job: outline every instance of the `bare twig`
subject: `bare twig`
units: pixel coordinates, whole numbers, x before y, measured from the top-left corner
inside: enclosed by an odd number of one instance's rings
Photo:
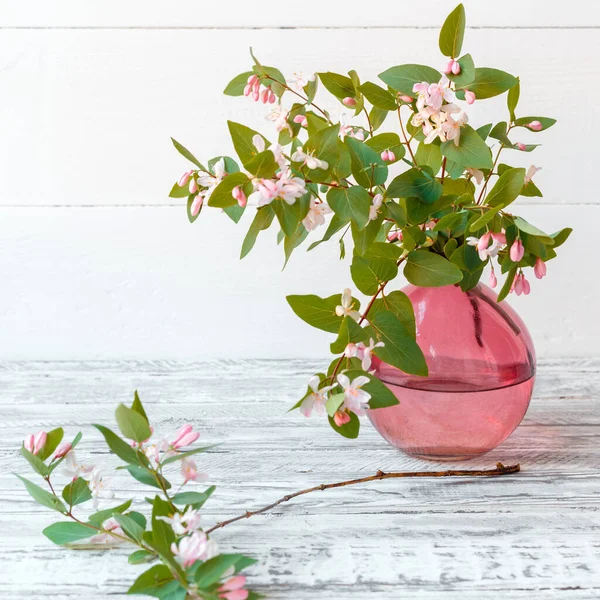
[[[253,511],[247,511],[243,514],[225,521],[220,522],[204,531],[208,534],[229,524],[264,513],[281,504],[297,497],[313,492],[342,487],[374,481],[395,478],[434,477],[494,477],[516,473],[520,471],[520,464],[505,466],[498,462],[495,469],[475,470],[457,470],[437,471],[395,472],[385,473],[380,470],[374,475],[356,479],[327,484],[323,484],[309,488],[284,496],[278,500],[260,509]]]

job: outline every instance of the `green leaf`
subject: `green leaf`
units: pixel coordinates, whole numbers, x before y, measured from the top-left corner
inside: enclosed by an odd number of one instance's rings
[[[434,69],[425,65],[413,64],[407,64],[393,67],[379,74],[379,78],[392,88],[406,95],[414,96],[413,88],[414,84],[423,82],[436,83],[442,78],[441,73]]]
[[[20,450],[21,455],[26,459],[34,470],[36,472],[43,477],[47,476],[50,472],[50,468],[36,455],[27,450],[23,445]]]
[[[485,141],[493,127],[492,123],[490,123],[476,129],[476,131],[481,138]]]
[[[223,208],[223,212],[233,221],[238,224],[245,210],[245,207],[239,206],[237,203],[236,205],[230,206]]]
[[[149,420],[141,401],[137,389],[134,392],[134,400],[132,404],[131,409],[139,414],[145,419],[148,424]]]
[[[434,143],[428,144],[421,142],[419,145],[415,154],[417,165],[423,167],[425,166],[431,169],[432,174],[435,175],[439,172],[442,162],[442,156],[440,146]]]
[[[131,554],[128,558],[128,564],[140,564],[148,562],[156,558],[154,554],[145,550],[137,550]]]
[[[354,255],[351,267],[351,276],[358,289],[366,295],[374,295],[377,291],[381,283],[386,282],[396,277],[398,273],[398,267],[395,259],[384,258],[380,257],[368,258],[357,255]]]
[[[453,140],[446,141],[441,144],[441,151],[442,155],[466,168],[491,169],[493,164],[491,152],[489,148],[485,142],[472,127],[466,125],[461,128],[461,133],[459,146],[455,145]]]
[[[202,492],[193,492],[182,492],[175,495],[171,498],[172,502],[179,505],[193,505],[201,503],[204,504],[208,498],[206,494]]]
[[[493,220],[498,213],[501,209],[500,205],[494,209],[489,210],[485,211],[482,215],[473,221],[469,225],[469,231],[474,232],[482,228],[486,225]]]
[[[515,122],[516,118],[515,112],[517,107],[520,95],[520,85],[518,77],[517,82],[514,86],[509,89],[507,97],[507,104],[510,116],[511,122]]]
[[[267,139],[256,131],[241,124],[230,121],[227,122],[234,147],[241,161],[246,168],[249,162],[260,153],[253,143],[254,136],[258,135],[265,140],[265,145],[269,146],[270,144]]]
[[[139,442],[143,442],[151,437],[152,433],[149,426],[147,419],[134,410],[121,403],[116,410],[115,415],[118,426],[124,436],[129,439]]]
[[[458,283],[462,278],[462,274],[459,268],[443,257],[426,250],[416,250],[409,253],[404,271],[404,275],[409,282],[420,287],[438,287]]]
[[[369,113],[369,118],[373,131],[377,131],[381,126],[383,124],[389,113],[388,111],[375,106],[374,105]]]
[[[354,98],[356,94],[354,86],[352,81],[349,77],[335,73],[329,72],[324,72],[322,73],[318,73],[318,75],[325,88],[338,99],[342,100],[347,97],[351,97]]]
[[[346,316],[343,320],[339,330],[338,338],[330,346],[331,354],[342,354],[349,343],[365,342],[366,336],[364,329],[353,319]]]
[[[556,119],[544,117],[528,116],[530,117],[523,117],[519,118],[514,121],[515,126],[524,127],[528,129],[527,125],[535,121],[539,121],[543,128],[539,131],[544,131],[552,126],[556,123]],[[535,130],[531,129],[529,130],[537,133],[539,132]]]
[[[485,202],[488,206],[495,207],[504,208],[514,201],[520,194],[524,184],[525,172],[525,168],[511,168],[503,173],[498,179],[493,187],[487,195]]]
[[[506,298],[509,293],[518,268],[519,267],[515,266],[510,269],[507,275],[504,283],[497,298],[497,302],[500,302]]]
[[[466,22],[466,17],[463,4],[459,4],[448,16],[445,21],[440,32],[439,41],[440,51],[446,56],[452,58],[457,58],[460,54],[462,47]]]
[[[111,451],[124,461],[132,465],[147,464],[147,458],[146,460],[133,448],[109,429],[99,424],[92,424],[104,436],[105,440]]]
[[[220,554],[206,561],[197,568],[195,574],[195,581],[199,588],[207,588],[217,583],[228,569],[235,566],[242,558],[247,558],[239,554]]]
[[[342,318],[336,315],[335,310],[338,305],[341,305],[341,295],[337,294],[324,299],[314,295],[291,295],[286,298],[295,314],[310,325],[317,328],[328,332],[337,334],[341,326]],[[358,310],[360,304],[354,299],[355,309]]]
[[[529,223],[524,219],[520,217],[514,217],[514,225],[521,231],[533,236],[536,236],[543,243],[549,245],[553,245],[553,238],[544,232]]]
[[[175,535],[171,526],[157,517],[172,517],[172,509],[170,504],[159,496],[155,496],[153,501],[152,520],[152,537],[153,547],[159,551],[163,555],[170,555],[170,546],[175,540]]]
[[[65,486],[62,493],[62,496],[67,504],[71,507],[82,503],[92,499],[92,496],[87,481],[80,477],[78,477]]]
[[[376,312],[372,317],[369,313],[369,321],[379,340],[386,344],[376,349],[375,354],[385,362],[402,370],[407,373],[426,376],[428,372],[427,365],[423,354],[411,332],[406,327],[393,312],[383,310]]]
[[[434,228],[434,231],[452,231],[454,227],[458,225],[462,222],[464,218],[465,212],[452,212],[447,214],[440,218]]]
[[[508,126],[506,122],[498,122],[489,133],[489,136],[500,141],[503,145],[510,148],[514,148],[514,145],[508,137]]]
[[[244,239],[242,246],[240,258],[243,258],[251,251],[255,244],[257,237],[260,232],[269,228],[274,218],[275,214],[273,209],[269,204],[257,210],[256,214]]]
[[[89,522],[93,525],[97,527],[101,527],[102,523],[110,518],[115,514],[119,514],[125,512],[131,506],[132,500],[129,500],[124,503],[115,507],[109,509],[105,509],[97,512],[93,514],[89,517]]]
[[[463,271],[463,278],[459,284],[463,292],[466,292],[475,287],[479,281],[483,272],[484,265],[482,263],[482,266],[474,271],[471,272],[467,271]]]
[[[41,450],[38,452],[37,457],[43,461],[50,457],[63,439],[64,433],[63,428],[59,427],[47,433],[47,438],[45,443]]]
[[[331,417],[333,417],[335,413],[343,403],[345,397],[345,393],[340,393],[336,394],[330,394],[327,400],[326,404],[326,408],[327,414]]]
[[[327,194],[327,202],[331,208],[342,221],[347,222],[351,220],[360,229],[364,228],[369,220],[369,211],[371,204],[371,197],[367,191],[362,187],[358,186],[353,186],[348,188],[331,188]]]
[[[360,86],[360,90],[372,105],[387,111],[392,111],[396,110],[397,106],[396,100],[390,92],[378,85],[370,82],[366,82]]]
[[[126,535],[130,538],[138,542],[141,542],[143,537],[144,532],[144,528],[132,518],[130,516],[116,513],[113,517],[119,524]]]
[[[393,313],[401,322],[413,338],[416,336],[416,329],[414,312],[412,304],[407,295],[401,291],[394,291],[376,300],[371,307],[368,314],[374,317],[376,313],[384,310]]]
[[[58,545],[64,545],[91,537],[97,533],[94,529],[86,525],[75,522],[57,522],[45,528],[42,532],[49,540]]]
[[[269,149],[259,153],[252,159],[247,162],[245,166],[250,173],[256,177],[270,179],[280,167],[276,161],[273,152]],[[248,182],[248,178],[246,178],[246,182]]]
[[[357,228],[355,224],[352,224],[352,234],[354,245],[354,253],[362,256],[366,254],[379,235],[382,230],[383,217],[380,215],[377,219],[370,221],[364,229],[360,230]]]
[[[57,511],[66,514],[67,510],[61,500],[52,494],[25,478],[19,475],[16,475],[24,484],[27,491],[36,502],[46,507]]]
[[[442,194],[442,184],[427,171],[416,168],[412,168],[393,179],[388,188],[386,196],[393,198],[401,198],[416,197],[422,202],[428,204],[432,204],[438,200]]]
[[[349,439],[356,439],[358,436],[360,428],[360,421],[356,414],[349,411],[350,421],[346,423],[341,426],[336,426],[334,419],[330,416],[328,416],[329,423],[332,428],[338,433],[343,436]]]
[[[171,198],[186,198],[189,194],[188,185],[181,186],[176,182],[171,189],[169,196]]]
[[[553,248],[556,248],[564,244],[572,232],[572,228],[565,228],[549,236],[554,240]]]
[[[298,209],[300,204],[298,201],[291,205],[286,202],[282,199],[275,199],[270,205],[274,211],[277,217],[281,227],[286,236],[292,236],[295,232],[300,221],[306,214],[302,215]]]
[[[214,444],[212,445],[196,448],[192,450],[184,452],[180,452],[175,455],[162,460],[161,464],[163,467],[174,462],[187,458],[196,454],[203,453],[212,448],[219,446],[221,444]]]
[[[517,78],[501,70],[490,68],[475,68],[475,79],[469,86],[470,91],[474,92],[478,100],[489,98],[502,94],[519,83]]]
[[[348,149],[350,154],[352,170],[352,174],[358,184],[366,188],[371,188],[374,186],[384,184],[387,179],[388,173],[388,168],[381,156],[366,144],[350,136],[346,136],[344,143]]]
[[[450,259],[452,264],[456,265],[463,273],[466,272],[471,273],[482,267],[482,262],[475,248],[469,245],[463,244],[453,253]]]
[[[186,596],[186,591],[174,577],[170,569],[165,565],[161,564],[152,567],[139,576],[126,593],[136,595],[145,595],[155,597],[164,600],[183,600]]]
[[[147,468],[132,464],[130,464],[125,467],[132,477],[141,483],[146,485],[160,489],[163,487],[166,489],[170,489],[171,485],[161,474],[155,474]]]
[[[232,192],[235,187],[244,186],[250,182],[250,180],[246,174],[242,172],[237,172],[226,176],[213,191],[210,196],[208,202],[208,206],[215,207],[224,208],[238,204],[237,200],[232,196]],[[270,151],[267,151],[262,154],[269,154],[272,159],[273,155]]]
[[[254,71],[249,71],[238,75],[230,81],[223,92],[225,95],[234,96],[241,96],[244,94],[244,90],[247,84],[249,78],[254,75]]]
[[[188,160],[198,167],[201,170],[207,172],[207,170],[196,158],[193,154],[182,145],[173,138],[171,137],[171,141],[178,152]]]
[[[334,235],[342,229],[348,222],[343,219],[336,214],[334,214],[322,239],[312,243],[308,248],[308,251],[311,251],[322,243],[328,241]]]

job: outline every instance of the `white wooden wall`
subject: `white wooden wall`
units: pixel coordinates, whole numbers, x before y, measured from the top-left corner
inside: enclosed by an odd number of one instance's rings
[[[170,145],[170,134],[191,148],[201,159],[232,152],[224,120],[230,118],[271,133],[262,105],[220,94],[229,79],[250,66],[250,45],[265,64],[277,64],[284,72],[356,69],[365,81],[395,63],[418,62],[443,65],[437,46],[438,28],[457,0],[431,0],[421,6],[408,2],[307,1],[293,4],[265,0],[218,3],[183,1],[2,0],[0,12],[0,359],[186,358],[323,356],[327,337],[300,323],[285,304],[286,293],[334,293],[351,283],[347,266],[337,263],[337,244],[294,256],[283,274],[281,250],[274,243],[275,230],[264,235],[251,255],[240,263],[239,248],[249,221],[236,226],[217,211],[207,211],[191,226],[179,201],[167,198],[171,184],[187,166]],[[575,233],[528,298],[510,299],[528,322],[541,356],[583,356],[596,354],[600,327],[596,309],[600,288],[591,254],[596,246],[595,222],[600,222],[600,202],[596,191],[599,127],[595,100],[600,96],[600,62],[597,57],[600,3],[589,0],[507,0],[496,3],[466,0],[468,29],[465,46],[478,65],[502,68],[522,77],[520,113],[557,117],[560,123],[540,138],[545,145],[532,155],[510,155],[515,164],[543,166],[536,180],[545,197],[520,200],[522,215],[549,231],[573,225]],[[475,105],[470,112],[475,124],[505,118],[504,99]]]

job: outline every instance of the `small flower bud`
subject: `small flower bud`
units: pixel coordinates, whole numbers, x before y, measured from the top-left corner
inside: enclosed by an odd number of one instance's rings
[[[453,61],[453,66],[452,64],[451,70],[452,74],[456,75],[460,74],[461,70],[461,69],[460,65],[458,61]]]
[[[347,97],[343,99],[342,102],[345,106],[350,107],[350,108],[356,106],[356,99],[355,99],[351,97]]]
[[[232,191],[232,195],[234,199],[236,199],[240,207],[245,207],[247,203],[247,198],[241,186],[236,186]]]
[[[493,268],[491,269],[489,280],[489,286],[492,288],[496,288],[497,284],[497,279]]]
[[[345,411],[336,411],[333,418],[334,422],[339,428],[350,421],[350,415]]]
[[[407,95],[400,95],[399,98],[401,100],[404,102],[409,103],[413,102],[413,98]]]
[[[387,240],[390,242],[394,242],[397,238],[397,232],[395,231],[391,231],[387,236]]]
[[[543,128],[542,122],[536,120],[531,122],[526,126],[531,130],[534,131],[541,131]]]
[[[396,159],[394,151],[388,150],[388,161],[390,162],[394,162]]]
[[[389,155],[388,150],[384,150],[380,155],[382,160],[386,162],[389,160]]]
[[[268,103],[270,93],[270,89],[265,87],[261,92],[260,95],[261,102],[264,104]]]
[[[192,178],[189,182],[189,187],[188,187],[190,194],[195,194],[199,189],[196,179]]]
[[[521,142],[518,142],[516,145],[519,150],[522,151],[526,151],[526,149],[527,149],[525,144]]]
[[[190,210],[192,216],[196,217],[199,213],[203,203],[203,196],[199,195],[198,196],[197,195],[192,203]]]
[[[526,279],[524,274],[521,274],[522,282],[523,294],[525,295],[529,295],[530,293],[530,284],[528,280]]]
[[[450,59],[447,64],[443,72],[445,73],[443,74],[451,74],[455,62],[454,59]]]
[[[547,268],[546,264],[542,259],[538,257],[535,264],[534,269],[534,273],[536,277],[536,278],[541,279],[545,276],[547,272]]]
[[[188,171],[183,174],[178,182],[179,187],[183,187],[188,183],[189,179],[193,172],[192,170]]]
[[[467,104],[471,105],[475,102],[476,98],[476,94],[471,91],[467,89],[465,89],[465,100]]]
[[[305,127],[307,124],[307,119],[305,115],[299,114],[300,115],[296,115],[293,119],[294,122],[301,125]]]
[[[509,251],[510,258],[513,262],[517,263],[521,261],[524,255],[524,247],[522,242],[519,238],[513,242],[510,248],[510,253]]]
[[[67,442],[62,442],[57,448],[55,452],[54,458],[59,459],[65,456],[71,451],[72,447],[71,443]]]
[[[271,104],[275,103],[276,99],[276,96],[272,90],[270,90],[268,101]]]

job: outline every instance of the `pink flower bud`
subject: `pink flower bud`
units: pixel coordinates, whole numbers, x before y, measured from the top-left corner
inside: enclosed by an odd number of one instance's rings
[[[527,149],[525,144],[521,142],[518,142],[516,145],[519,150],[522,151],[526,151],[526,149]]]
[[[458,61],[453,61],[453,64],[451,68],[452,74],[456,75],[460,74],[461,70],[461,69],[460,65]]]
[[[455,62],[454,59],[450,59],[445,68],[443,72],[445,73],[443,74],[448,74],[452,73],[452,70]]]
[[[380,155],[382,160],[387,162],[389,159],[389,155],[388,150],[384,150]]]
[[[519,238],[513,242],[510,248],[510,252],[509,254],[512,261],[516,263],[520,262],[524,255],[524,247],[522,242]]]
[[[523,287],[522,274],[518,274],[515,279],[514,288],[514,290],[517,296],[520,296],[523,292]]]
[[[336,411],[333,418],[334,422],[339,428],[350,421],[350,415],[345,411]]]
[[[487,249],[491,237],[491,233],[490,232],[486,232],[479,240],[478,244],[477,245],[477,250],[479,251]]]
[[[467,104],[471,105],[475,102],[476,98],[476,97],[475,93],[467,89],[465,89],[465,100]]]
[[[250,75],[247,80],[247,84],[253,86],[258,80],[258,76],[256,75]]]
[[[536,120],[531,122],[526,126],[531,130],[534,131],[541,131],[543,128],[542,122]]]
[[[521,274],[522,284],[523,294],[525,295],[529,295],[531,290],[530,291],[530,286],[529,281],[525,278],[524,274]]]
[[[191,215],[195,217],[199,214],[201,208],[203,203],[203,199],[204,199],[202,195],[197,195],[194,199],[190,208]]]
[[[184,187],[188,182],[193,172],[191,169],[190,171],[188,171],[183,174],[178,182],[179,187]]]
[[[246,578],[239,575],[228,579],[219,589],[218,587],[219,597],[223,600],[246,600],[249,596],[249,591],[243,588],[246,583]]]
[[[244,89],[244,96],[249,96],[252,91],[252,86],[251,84],[247,84]]]
[[[409,96],[405,95],[400,95],[399,97],[403,102],[410,103],[413,101],[413,98]]]
[[[504,245],[506,245],[506,236],[505,234],[500,232],[501,233],[493,233],[491,234],[494,241],[495,241],[499,244]]]
[[[489,280],[489,286],[492,288],[496,288],[497,284],[497,279],[493,268],[491,269]]]
[[[265,87],[260,94],[260,98],[262,103],[265,104],[268,102],[270,93],[270,89]]]
[[[534,273],[536,277],[536,278],[541,279],[545,276],[547,272],[547,268],[546,264],[542,259],[538,257],[535,264],[534,269]]]
[[[55,452],[54,457],[55,459],[59,459],[65,456],[71,451],[72,447],[71,443],[67,442],[62,442],[57,448]]]
[[[396,159],[394,151],[388,150],[388,161],[390,162],[394,162]]]
[[[255,102],[259,100],[260,95],[260,91],[258,87],[254,86],[253,89],[252,94],[252,98]]]
[[[275,103],[276,99],[276,96],[272,90],[270,90],[269,95],[268,102],[271,104]]]
[[[195,194],[199,189],[197,182],[194,178],[192,178],[189,183],[189,187],[188,187],[190,194]]]
[[[198,432],[194,432],[192,425],[188,424],[182,426],[178,432],[177,432],[175,440],[172,442],[171,446],[176,449],[184,446],[189,445],[196,441],[200,435]]]
[[[247,203],[247,198],[243,190],[242,186],[236,186],[232,191],[232,195],[234,199],[236,199],[240,207],[245,207]]]
[[[37,455],[44,446],[47,440],[47,434],[43,431],[38,431],[35,435],[29,434],[24,441],[24,448],[35,455]]]
[[[391,231],[387,236],[387,240],[390,242],[394,242],[397,238],[397,232],[395,231]]]
[[[306,127],[308,123],[305,115],[299,114],[294,117],[293,121],[298,124],[302,125],[300,126]]]
[[[34,435],[32,434],[28,434],[25,439],[23,443],[25,449],[30,452],[33,452],[34,448]]]
[[[356,102],[357,103],[355,99],[351,97],[347,97],[342,100],[342,102],[343,104],[348,107],[352,107],[356,106]]]

